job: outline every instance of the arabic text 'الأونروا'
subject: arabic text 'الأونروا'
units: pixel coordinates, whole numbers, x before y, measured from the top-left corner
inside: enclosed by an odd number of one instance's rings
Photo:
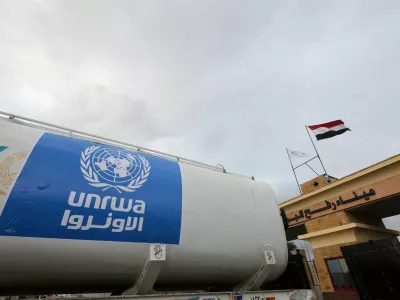
[[[142,200],[138,200],[128,199],[128,201],[124,198],[120,198],[108,196],[103,197],[103,198],[96,194],[90,194],[80,193],[79,198],[76,199],[76,192],[71,190],[68,202],[72,209],[65,209],[60,225],[66,227],[70,230],[82,230],[84,231],[92,229],[107,229],[111,227],[111,232],[115,232],[132,231],[136,230],[140,232],[143,230],[145,207],[145,202]],[[94,223],[94,215],[74,214],[73,215],[71,210],[75,207],[89,208],[96,210],[110,210],[118,212],[133,213],[140,215],[138,216],[128,216],[124,218],[113,218],[111,211],[104,220],[103,216],[102,224]]]

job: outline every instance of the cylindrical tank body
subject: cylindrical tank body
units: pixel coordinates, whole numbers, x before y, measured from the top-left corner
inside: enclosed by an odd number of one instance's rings
[[[166,258],[155,285],[177,289],[237,285],[250,278],[257,270],[262,262],[262,248],[269,244],[274,249],[276,264],[268,265],[270,272],[267,280],[274,280],[285,270],[287,262],[287,247],[284,229],[274,194],[268,184],[186,163],[181,163],[131,150],[53,133],[5,119],[0,119],[0,294],[30,294],[56,292],[68,292],[113,291],[127,288],[137,280],[150,253],[150,247],[167,244]]]

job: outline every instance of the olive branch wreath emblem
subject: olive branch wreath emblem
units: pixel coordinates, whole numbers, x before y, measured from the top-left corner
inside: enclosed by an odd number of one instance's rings
[[[103,192],[104,191],[110,188],[115,188],[119,193],[123,193],[120,191],[132,192],[141,187],[147,180],[150,173],[151,167],[148,160],[144,157],[140,155],[137,155],[140,160],[143,164],[143,168],[138,176],[131,181],[127,186],[118,185],[114,185],[106,183],[100,181],[97,174],[93,170],[90,164],[90,159],[93,153],[101,147],[99,146],[92,146],[87,148],[81,152],[80,164],[80,168],[83,174],[85,179],[89,182],[90,185],[96,187],[103,188]]]

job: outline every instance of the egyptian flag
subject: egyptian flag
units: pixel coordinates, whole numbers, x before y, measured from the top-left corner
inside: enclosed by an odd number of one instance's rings
[[[334,137],[334,136],[342,134],[351,129],[347,128],[341,120],[335,120],[337,121],[333,121],[326,123],[315,125],[308,126],[309,129],[313,132],[317,139],[318,140],[320,140]]]

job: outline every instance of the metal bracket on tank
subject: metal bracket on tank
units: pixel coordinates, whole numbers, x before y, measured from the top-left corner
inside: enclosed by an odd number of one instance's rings
[[[250,278],[243,283],[235,287],[234,291],[250,291],[259,290],[261,286],[265,281],[268,277],[270,273],[271,265],[275,265],[276,261],[273,246],[268,244],[263,247],[261,252],[262,254],[262,262],[256,273]]]
[[[140,275],[135,284],[122,293],[122,295],[142,295],[154,292],[153,287],[162,268],[166,260],[166,245],[151,244],[149,248],[149,255],[144,266]]]

